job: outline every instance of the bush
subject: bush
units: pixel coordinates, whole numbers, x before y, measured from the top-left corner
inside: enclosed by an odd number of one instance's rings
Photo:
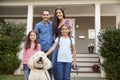
[[[20,63],[20,59],[19,61],[17,54],[20,49],[20,45],[23,40],[23,39],[25,35],[25,25],[21,24],[18,25],[14,23],[11,23],[7,22],[9,23],[5,24],[0,23],[0,74],[13,74],[15,70],[19,67]]]
[[[120,78],[120,29],[115,29],[117,28],[108,27],[110,28],[106,28],[106,29],[101,31],[100,33],[102,38],[102,41],[99,51],[101,55],[104,59],[104,61],[102,65],[103,66],[106,73],[106,77],[109,78],[111,78],[111,80],[119,80]]]

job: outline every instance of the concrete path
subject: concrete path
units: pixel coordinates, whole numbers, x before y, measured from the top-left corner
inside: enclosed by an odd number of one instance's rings
[[[74,76],[70,78],[72,79],[70,80],[106,80],[108,79],[97,77],[84,77]],[[52,80],[54,80],[53,77],[52,75]]]
[[[89,78],[81,77],[77,77],[75,78],[71,78],[71,80],[106,80],[108,79],[100,78],[95,78],[91,77]]]

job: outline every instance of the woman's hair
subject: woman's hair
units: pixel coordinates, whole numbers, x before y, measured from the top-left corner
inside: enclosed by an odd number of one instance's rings
[[[57,16],[56,13],[57,10],[60,10],[63,14],[63,18],[65,19],[66,18],[65,15],[64,11],[61,7],[57,7],[59,8],[56,8],[54,14],[53,19],[52,23],[53,21],[53,30],[55,34],[56,32],[56,30],[60,22],[60,21]]]
[[[26,50],[31,47],[31,44],[30,35],[33,31],[36,35],[36,38],[35,43],[34,50],[37,49],[38,43],[38,35],[36,31],[32,30],[32,32],[31,30],[27,36],[26,35],[25,44],[25,48]]]

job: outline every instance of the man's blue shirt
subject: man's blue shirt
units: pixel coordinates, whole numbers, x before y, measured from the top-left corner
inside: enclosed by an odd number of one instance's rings
[[[48,51],[52,46],[54,42],[54,35],[53,31],[52,22],[50,21],[49,20],[48,25],[45,25],[44,21],[40,21],[42,22],[37,23],[35,27],[35,29],[37,32],[39,36],[39,42],[41,46],[41,50],[44,51]]]

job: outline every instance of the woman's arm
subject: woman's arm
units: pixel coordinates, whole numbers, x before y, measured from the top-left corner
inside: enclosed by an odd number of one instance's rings
[[[73,36],[73,27],[72,23],[70,19],[66,19],[65,21],[65,25],[66,23],[69,27],[70,32],[70,36],[74,37]]]
[[[51,48],[50,48],[48,52],[46,52],[46,54],[47,56],[52,53],[55,48],[56,48],[57,44],[56,41]]]

